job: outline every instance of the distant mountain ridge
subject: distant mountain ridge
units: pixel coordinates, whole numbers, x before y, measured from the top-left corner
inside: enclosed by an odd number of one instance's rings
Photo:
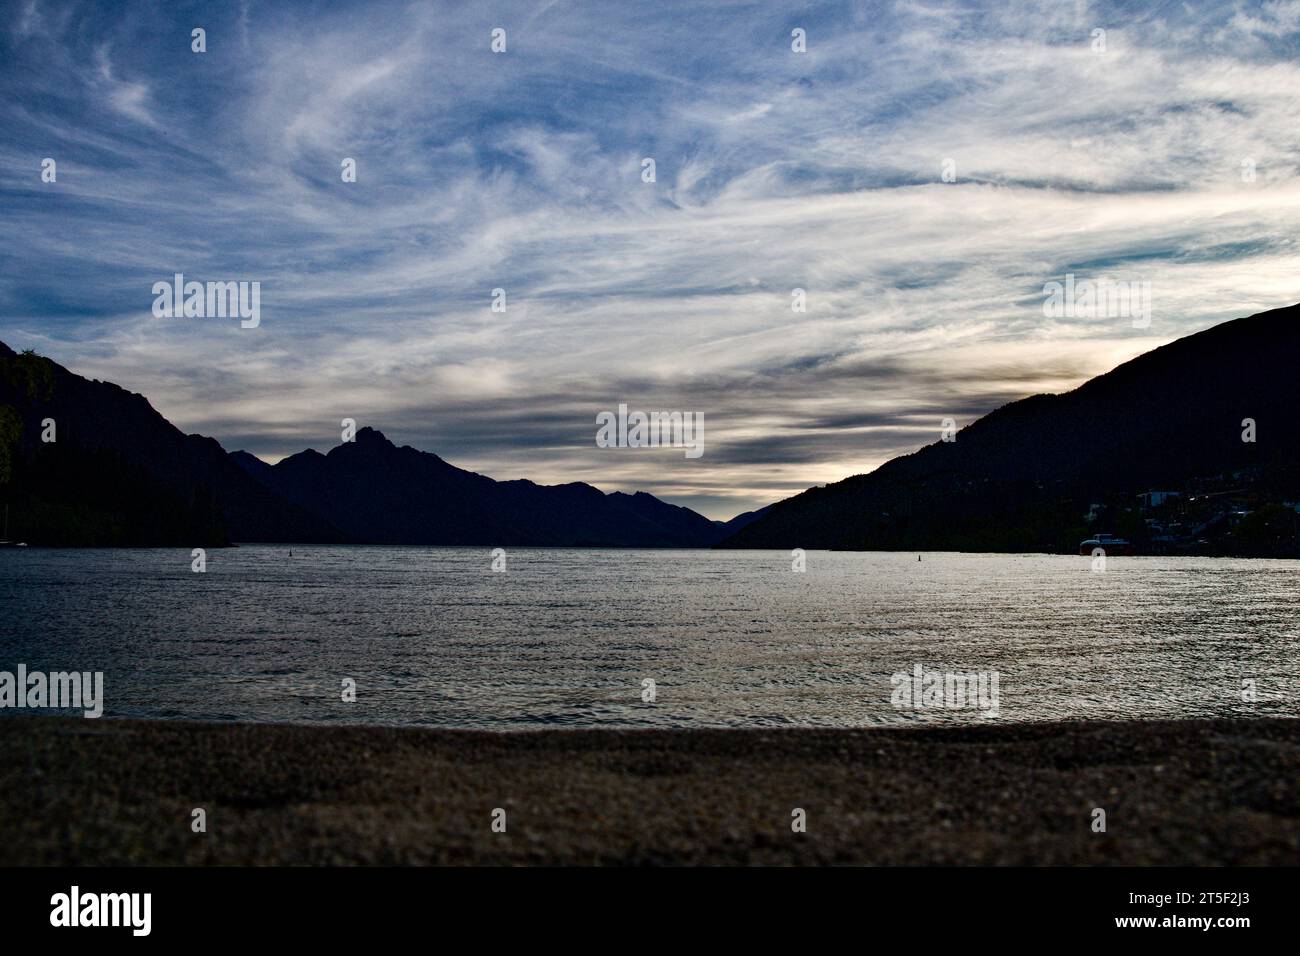
[[[876,469],[718,523],[644,493],[604,493],[582,482],[545,487],[526,480],[500,481],[457,468],[436,455],[393,443],[370,427],[324,454],[310,449],[271,465],[245,452],[228,453],[212,438],[181,434],[143,398],[111,383],[87,380],[41,356],[17,354],[0,342],[0,502],[10,505],[10,538],[55,545],[217,545],[242,541],[510,546],[802,548],[1070,552],[1090,533],[1119,532],[1143,548],[1300,557],[1300,383],[1300,306],[1230,321],[1148,352],[1062,395],[1038,395],[1007,404],[961,430],[952,442],[939,441]],[[40,441],[44,419],[56,421],[57,442]],[[1248,419],[1256,440],[1241,440]]]
[[[1072,551],[1089,530],[1083,517],[1093,503],[1111,501],[1112,521],[1125,521],[1136,535],[1145,532],[1147,521],[1124,503],[1149,489],[1243,485],[1250,494],[1277,507],[1300,498],[1300,309],[1293,306],[1230,321],[1148,352],[1062,395],[1036,395],[1004,406],[957,432],[955,442],[938,441],[875,470],[779,501],[720,545],[731,548],[1042,551]],[[1255,442],[1242,441],[1246,419],[1255,422]],[[1279,554],[1295,548],[1293,536],[1276,544]]]
[[[14,351],[0,342],[0,502],[10,505],[10,537],[31,544],[82,546],[217,546],[238,542],[362,543],[495,546],[706,547],[727,534],[726,526],[647,494],[604,493],[582,482],[546,487],[524,480],[501,482],[454,467],[434,454],[394,445],[370,427],[324,455],[308,449],[272,466],[244,452],[227,453],[215,439],[181,433],[140,396],[111,383],[88,380],[43,357]],[[42,421],[55,421],[55,442],[41,442]]]
[[[411,544],[602,547],[701,547],[717,542],[725,533],[723,526],[683,507],[668,504],[646,493],[605,493],[583,482],[544,487],[527,480],[500,481],[454,467],[433,453],[395,445],[374,428],[361,428],[351,442],[342,443],[324,455],[311,449],[291,456],[272,466],[243,451],[232,456],[266,487],[308,511],[326,517],[351,538],[379,544]]]

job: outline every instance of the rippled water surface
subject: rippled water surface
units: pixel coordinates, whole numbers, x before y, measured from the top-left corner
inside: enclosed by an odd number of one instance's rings
[[[793,573],[788,552],[508,550],[508,571],[494,574],[487,549],[294,547],[247,546],[208,552],[207,573],[192,573],[188,550],[0,550],[0,669],[104,671],[106,715],[274,721],[433,724],[471,727],[853,725],[922,720],[986,721],[972,710],[896,709],[890,675],[914,669],[999,673],[999,720],[1153,716],[1300,715],[1300,562],[1186,558],[1111,558],[1105,573],[1093,573],[1088,557],[808,552],[806,573]],[[343,677],[357,681],[356,703],[340,700]],[[1242,680],[1256,681],[1258,701],[1242,701]],[[647,677],[657,685],[653,704],[640,699]]]

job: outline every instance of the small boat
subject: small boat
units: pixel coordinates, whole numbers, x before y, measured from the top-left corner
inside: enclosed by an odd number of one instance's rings
[[[6,503],[4,517],[4,535],[0,540],[0,548],[23,547],[27,547],[26,542],[12,542],[8,540],[8,506]]]
[[[1132,546],[1129,540],[1109,534],[1099,533],[1094,536],[1081,542],[1079,546],[1079,554],[1085,556],[1091,556],[1094,550],[1100,549],[1107,555],[1120,555],[1132,553]]]

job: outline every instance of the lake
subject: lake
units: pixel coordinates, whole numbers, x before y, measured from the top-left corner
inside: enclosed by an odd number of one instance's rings
[[[0,670],[103,671],[106,716],[428,725],[506,729],[552,726],[857,726],[915,721],[1032,721],[1074,718],[1300,716],[1300,563],[1292,561],[1113,556],[1100,574],[1084,556],[1017,555],[807,552],[805,572],[794,572],[788,551],[506,549],[506,571],[494,573],[489,549],[293,546],[254,546],[208,551],[205,573],[192,572],[189,550],[0,550]],[[922,672],[997,675],[997,718],[970,708],[897,706],[898,674]],[[356,701],[342,701],[343,679],[355,681]],[[1252,681],[1254,700],[1243,700],[1243,681]]]

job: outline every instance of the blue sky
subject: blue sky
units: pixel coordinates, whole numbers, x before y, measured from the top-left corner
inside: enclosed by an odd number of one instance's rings
[[[1300,301],[1296,214],[1300,213],[1300,3],[1055,3],[929,3],[9,3],[0,7],[0,340],[144,394],[176,425],[268,459],[335,444],[344,416],[498,479],[586,480],[606,490],[645,490],[720,518],[871,467],[938,438],[943,417],[965,424],[1004,402],[1040,391],[1060,391],[1156,345],[1237,316]],[[595,415],[618,406],[703,412],[707,453],[693,461],[670,449],[597,449]],[[262,323],[153,317],[151,286],[178,271],[192,279],[261,281]],[[1043,285],[1068,273],[1152,283],[1150,328],[1119,318],[1044,318]],[[207,30],[207,53],[191,53],[192,28]],[[807,290],[807,313],[790,311],[793,288]],[[492,289],[506,289],[507,312],[490,312]],[[57,182],[41,182],[43,158],[57,160]],[[657,182],[641,181],[642,158],[655,158]],[[341,181],[343,158],[357,160],[357,182]],[[495,27],[506,29],[506,53],[489,49]],[[807,53],[791,51],[794,28],[806,30]],[[941,180],[944,160],[955,161],[956,182]]]

